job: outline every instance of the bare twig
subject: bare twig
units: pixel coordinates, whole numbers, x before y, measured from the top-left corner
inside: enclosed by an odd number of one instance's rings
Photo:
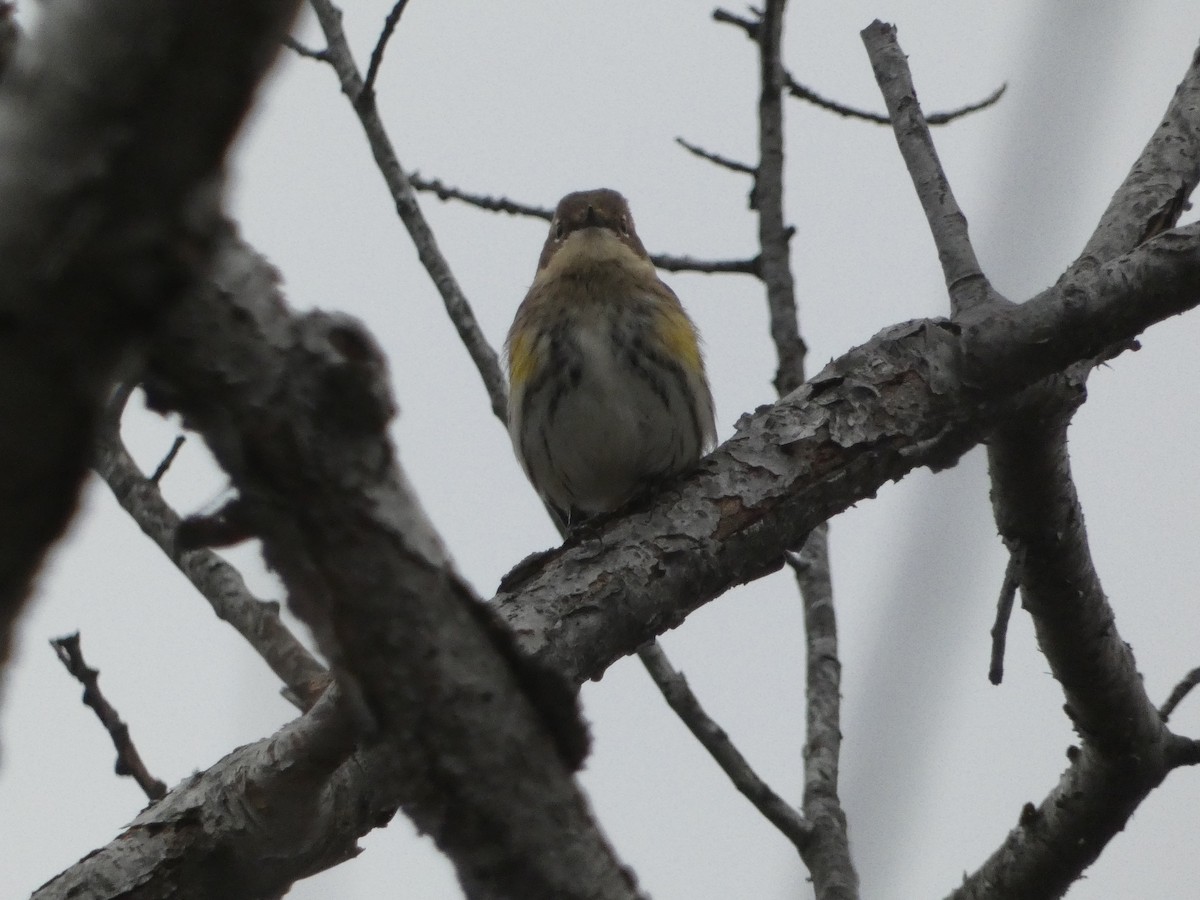
[[[1159,709],[1159,714],[1163,722],[1167,722],[1174,711],[1182,701],[1200,682],[1200,668],[1195,668],[1188,673],[1172,691],[1168,698]]]
[[[693,272],[710,274],[719,273],[740,273],[761,277],[761,257],[737,260],[702,260],[687,256],[675,256],[659,254],[653,254],[649,257],[655,266],[666,271],[679,272]]]
[[[731,24],[742,29],[750,40],[758,42],[761,25],[761,19],[751,19],[737,15],[722,8],[716,8],[712,14],[713,21]]]
[[[802,852],[811,838],[812,827],[799,812],[775,793],[753,770],[726,733],[701,707],[682,674],[674,669],[657,641],[640,648],[638,655],[669,705],[726,774],[739,791]]]
[[[151,484],[158,485],[178,454],[186,440],[186,436],[181,434],[175,438],[170,448],[149,479]]]
[[[820,885],[819,898],[850,900],[858,896],[858,881],[849,850],[846,818],[839,799],[838,785],[842,736],[840,726],[840,688],[841,668],[828,545],[828,525],[825,521],[812,530],[798,553],[790,551],[784,555],[794,573],[804,606],[806,655],[806,737],[804,757],[804,788],[803,810],[814,831],[812,843],[804,859],[813,874],[814,885]]]
[[[988,677],[991,684],[998,685],[1002,683],[1007,630],[1014,604],[1015,596],[1018,586],[1018,566],[1015,554],[1009,558],[997,604],[996,616],[991,630],[992,646]]]
[[[1006,92],[1008,84],[1004,83],[990,94],[978,101],[949,111],[932,113],[926,116],[926,123],[931,126],[939,126],[947,124],[972,113],[983,110],[997,103]]]
[[[796,81],[790,73],[785,72],[785,85],[790,95],[806,101],[826,110],[848,118],[854,118],[878,124],[890,125],[892,121],[891,116],[863,110],[828,99]],[[929,126],[939,126],[947,124],[972,113],[985,109],[997,103],[1007,90],[1007,84],[1003,84],[982,100],[956,109],[927,115],[925,121]]]
[[[376,44],[371,54],[367,71],[360,97],[373,97],[376,79],[388,44],[403,12],[409,0],[397,0],[387,17]]]
[[[80,633],[76,633],[49,641],[58,657],[70,674],[84,686],[83,702],[93,710],[110,736],[117,752],[116,775],[133,777],[151,801],[161,799],[167,792],[166,784],[150,774],[130,736],[128,726],[121,719],[115,708],[108,702],[98,685],[99,671],[87,666],[83,657],[80,644]]]
[[[309,0],[327,40],[330,60],[338,76],[342,91],[352,102],[377,164],[392,196],[398,215],[408,232],[422,263],[442,298],[448,314],[482,378],[494,415],[503,422],[507,422],[507,387],[498,356],[484,336],[472,309],[417,202],[413,187],[400,162],[372,98],[363,96],[363,82],[341,24],[341,11],[328,0]]]
[[[798,331],[794,283],[789,260],[790,230],[784,222],[784,197],[783,70],[781,59],[782,24],[785,0],[772,0],[767,3],[759,29],[757,29],[761,87],[758,106],[759,154],[755,192],[763,281],[766,289],[770,318],[770,333],[779,358],[774,383],[778,395],[785,396],[804,382],[804,364],[807,348]]]
[[[415,172],[409,175],[409,182],[415,190],[434,193],[440,200],[457,200],[482,209],[514,215],[536,218],[549,222],[553,218],[554,212],[551,208],[528,205],[502,197],[492,197],[487,195],[473,194],[445,184],[439,179],[426,179]]]
[[[107,484],[120,504],[147,536],[151,538],[208,601],[217,615],[236,629],[287,687],[289,697],[302,709],[308,709],[328,684],[329,676],[324,668],[281,621],[278,603],[260,600],[250,593],[237,570],[212,551],[205,549],[184,551],[179,548],[176,539],[181,519],[164,500],[156,482],[144,477],[122,442],[119,429],[121,415],[130,392],[132,382],[123,382],[106,404],[102,419],[93,468]]]
[[[329,62],[328,49],[316,50],[305,45],[291,35],[286,35],[283,40],[284,46],[290,49],[298,55],[302,57],[312,59],[321,62]]]
[[[837,793],[840,749],[840,666],[828,549],[828,526],[822,522],[805,535],[800,551],[784,554],[793,569],[805,611],[806,677],[806,731],[803,813],[812,830],[809,842],[801,850],[802,859],[810,871],[816,896],[822,900],[853,900],[858,897],[858,880],[849,851],[846,819]],[[770,318],[770,333],[777,354],[776,391],[783,398],[804,384],[807,348],[800,334],[790,258],[791,227],[786,226],[784,212],[784,117],[782,39],[786,0],[768,0],[757,23],[715,14],[716,19],[741,26],[757,44],[760,73],[758,117],[759,160],[756,166],[752,207],[757,211],[761,266],[758,274],[765,286]]]
[[[959,207],[940,163],[918,101],[906,58],[897,41],[895,27],[877,20],[861,32],[879,86],[889,111],[897,143],[907,166],[936,244],[954,315],[959,316],[993,298],[994,292],[981,269],[969,238],[966,218]]]
[[[754,176],[758,173],[754,166],[734,160],[706,150],[677,136],[675,142],[692,154],[729,170]]]

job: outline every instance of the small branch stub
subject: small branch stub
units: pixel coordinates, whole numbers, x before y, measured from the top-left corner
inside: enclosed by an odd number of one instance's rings
[[[165,783],[150,774],[132,740],[128,727],[121,719],[115,708],[105,698],[98,685],[99,671],[87,666],[82,655],[80,633],[76,633],[49,641],[57,655],[70,674],[84,686],[83,702],[93,710],[112,739],[117,752],[115,770],[118,775],[133,777],[151,801],[160,799],[168,792]]]

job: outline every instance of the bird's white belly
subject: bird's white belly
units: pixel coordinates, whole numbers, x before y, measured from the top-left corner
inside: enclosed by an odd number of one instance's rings
[[[668,371],[643,362],[650,377],[638,373],[629,360],[617,357],[608,330],[588,329],[578,335],[580,375],[577,386],[565,390],[559,397],[545,444],[550,463],[561,479],[562,496],[550,498],[565,509],[573,506],[589,513],[611,509],[639,491],[649,479],[676,472],[698,454],[695,438],[689,434],[687,407],[676,378]],[[674,417],[668,413],[667,398],[682,415]]]

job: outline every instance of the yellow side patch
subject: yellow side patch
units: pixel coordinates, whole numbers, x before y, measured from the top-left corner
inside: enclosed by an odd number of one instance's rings
[[[525,384],[534,376],[537,366],[537,357],[534,346],[537,337],[526,332],[514,334],[508,347],[510,384],[515,388]]]
[[[701,354],[695,330],[686,315],[679,309],[667,307],[660,311],[661,320],[660,337],[669,357],[678,360],[686,370],[696,372],[702,369]]]

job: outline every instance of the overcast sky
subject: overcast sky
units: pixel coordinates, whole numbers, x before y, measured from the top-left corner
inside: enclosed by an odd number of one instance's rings
[[[710,21],[711,6],[683,1],[413,0],[400,25],[378,84],[379,102],[404,165],[464,188],[549,206],[570,190],[610,185],[627,194],[649,250],[728,258],[754,255],[756,223],[745,207],[749,180],[692,158],[672,143],[677,135],[748,163],[755,158],[756,53],[741,31]],[[1003,686],[987,683],[988,633],[1006,559],[992,522],[983,454],[977,449],[947,473],[919,472],[833,521],[831,542],[844,671],[842,793],[865,898],[943,897],[1000,843],[1027,801],[1037,802],[1055,785],[1073,735],[1025,613],[1014,614]],[[795,3],[788,14],[785,61],[799,82],[850,105],[883,108],[857,32],[876,17],[896,23],[926,112],[959,106],[1010,84],[999,106],[934,133],[986,273],[1006,296],[1020,301],[1053,282],[1077,253],[1165,107],[1200,38],[1200,10],[1193,0],[1169,2]],[[0,900],[23,895],[117,833],[145,803],[135,784],[112,775],[113,749],[46,641],[74,629],[154,773],[171,785],[292,717],[269,671],[127,519],[101,484],[91,483],[71,533],[54,553],[23,623],[1,710],[0,845],[6,849]],[[388,352],[400,415],[393,430],[401,462],[464,574],[485,598],[513,563],[556,540],[399,221],[330,68],[284,55],[234,156],[230,201],[248,239],[280,267],[293,306],[343,311],[363,318]],[[1094,374],[1070,435],[1073,461],[1098,570],[1154,701],[1200,661],[1198,418],[1194,404],[1200,330],[1194,315],[1156,326],[1142,345]],[[656,900],[809,897],[793,848],[739,796],[671,714],[633,658],[583,689],[596,744],[582,777],[603,827]],[[847,121],[793,100],[787,107],[787,207],[809,373],[890,323],[948,311],[934,247],[889,129]],[[804,719],[802,617],[792,581],[784,574],[730,593],[696,613],[662,642],[712,713],[776,790],[799,801]],[[1194,900],[1200,877],[1200,772],[1182,770],[1148,800],[1068,897]],[[703,331],[722,439],[740,414],[772,399],[773,356],[760,284],[743,276],[666,275]],[[546,225],[424,199],[423,207],[489,338],[498,346],[533,274]],[[296,886],[292,898],[459,897],[450,866],[401,817],[365,839],[361,858]],[[168,498],[185,514],[212,500],[224,483],[194,437],[163,482]],[[152,470],[179,430],[132,403],[125,434],[140,463]],[[390,2],[347,3],[345,23],[362,66]],[[279,596],[251,545],[229,553],[261,596]],[[1200,699],[1187,702],[1172,721],[1184,734],[1200,735]],[[308,16],[304,39],[320,42]]]

